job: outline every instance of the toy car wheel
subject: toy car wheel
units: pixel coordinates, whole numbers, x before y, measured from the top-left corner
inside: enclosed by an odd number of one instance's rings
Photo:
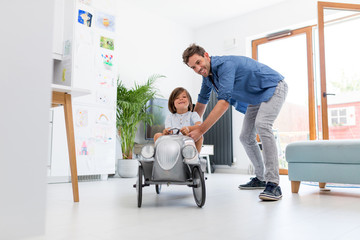
[[[195,201],[198,207],[202,207],[205,203],[206,195],[205,183],[204,176],[202,172],[199,168],[200,167],[194,167],[192,172],[193,184],[193,193]]]
[[[137,193],[138,207],[139,208],[141,207],[142,203],[142,195],[143,179],[143,170],[142,166],[139,166],[138,173],[138,178],[136,186]]]
[[[159,194],[160,194],[161,190],[161,188],[162,186],[158,184],[155,185],[156,193]]]

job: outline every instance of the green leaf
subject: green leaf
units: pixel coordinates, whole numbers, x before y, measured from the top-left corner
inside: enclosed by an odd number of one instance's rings
[[[147,102],[152,99],[158,96],[157,93],[158,89],[156,89],[154,85],[157,79],[165,77],[165,75],[155,74],[150,76],[145,84],[140,84],[134,83],[134,87],[129,89],[124,86],[122,82],[118,78],[117,89],[117,101],[116,122],[116,126],[119,132],[121,141],[121,146],[124,159],[132,158],[132,150],[134,146],[138,123],[142,121],[151,125],[153,121],[153,116],[147,112],[148,105],[146,106]]]

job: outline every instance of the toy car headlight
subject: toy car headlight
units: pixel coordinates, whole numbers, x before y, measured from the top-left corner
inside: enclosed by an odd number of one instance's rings
[[[144,146],[143,146],[141,150],[141,154],[143,157],[149,159],[147,158],[152,158],[154,155],[154,146],[150,145],[146,145]]]
[[[186,145],[182,150],[182,154],[184,158],[189,159],[191,159],[195,157],[196,155],[196,148],[194,146],[190,145]]]

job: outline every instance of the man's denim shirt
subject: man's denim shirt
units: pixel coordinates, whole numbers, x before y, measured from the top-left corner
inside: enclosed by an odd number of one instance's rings
[[[273,95],[278,82],[284,79],[282,75],[269,67],[250,58],[242,56],[213,56],[211,59],[211,71],[216,88],[213,85],[209,77],[203,77],[201,90],[198,96],[198,102],[200,103],[207,104],[210,97],[211,90],[214,90],[217,94],[218,100],[225,100],[235,107],[236,110],[245,114],[248,104],[257,105],[270,99]]]

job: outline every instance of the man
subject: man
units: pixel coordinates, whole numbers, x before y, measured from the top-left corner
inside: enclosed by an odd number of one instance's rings
[[[188,134],[196,141],[210,129],[226,111],[230,104],[234,106],[236,110],[245,114],[240,140],[243,145],[248,156],[254,165],[256,177],[252,178],[250,182],[239,186],[240,189],[265,189],[258,197],[263,200],[278,200],[283,196],[279,184],[279,169],[277,148],[275,139],[272,130],[273,124],[279,113],[287,95],[287,85],[284,80],[283,76],[269,67],[254,60],[243,56],[211,56],[201,47],[192,43],[183,53],[183,62],[191,68],[197,73],[203,76],[202,84],[195,110],[201,117],[204,112],[210,96],[211,90],[217,93],[218,102],[203,123],[195,128]],[[262,141],[262,155],[256,140],[256,132]]]

